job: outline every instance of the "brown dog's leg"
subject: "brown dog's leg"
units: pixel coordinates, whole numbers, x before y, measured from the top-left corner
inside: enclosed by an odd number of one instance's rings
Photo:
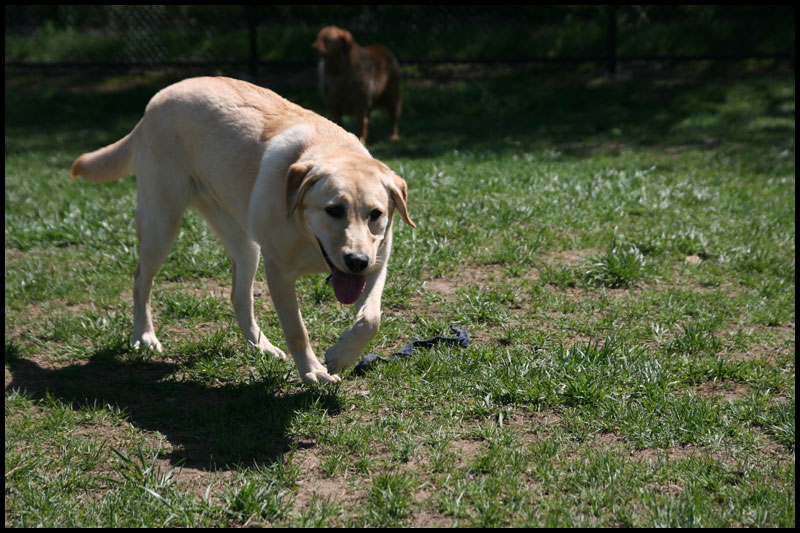
[[[400,114],[400,110],[401,106],[399,100],[394,108],[390,109],[389,113],[391,124],[391,129],[390,140],[395,141],[399,140],[398,123],[398,118]]]
[[[383,99],[383,107],[389,116],[391,129],[390,140],[395,141],[399,140],[398,121],[402,108],[402,101],[398,82],[396,77],[390,77],[389,85]]]
[[[357,126],[359,129],[359,137],[362,143],[366,146],[367,140],[369,121],[369,112],[365,109],[360,109],[356,116]]]

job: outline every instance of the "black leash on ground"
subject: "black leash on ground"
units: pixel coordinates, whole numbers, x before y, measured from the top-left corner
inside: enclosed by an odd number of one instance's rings
[[[451,325],[450,329],[458,336],[452,337],[437,336],[429,339],[415,340],[405,345],[392,355],[391,359],[384,358],[377,354],[373,353],[366,354],[358,364],[354,368],[354,373],[361,376],[379,361],[386,362],[395,361],[403,357],[412,357],[412,352],[414,347],[427,348],[441,343],[460,346],[467,347],[469,343],[469,336],[466,329]]]

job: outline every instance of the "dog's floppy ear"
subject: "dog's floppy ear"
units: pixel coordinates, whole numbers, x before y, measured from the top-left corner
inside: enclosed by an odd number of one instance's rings
[[[308,188],[319,179],[320,173],[312,174],[311,170],[314,168],[314,161],[305,161],[293,164],[288,170],[285,189],[285,197],[287,212],[287,217],[293,213],[299,204]]]
[[[354,39],[352,35],[349,31],[345,30],[340,30],[339,39],[344,46],[345,50],[349,50],[354,43]]]
[[[403,221],[413,228],[416,228],[416,224],[410,219],[407,209],[407,185],[405,181],[394,173],[392,173],[392,182],[389,186],[390,195],[391,195],[394,206],[398,211]]]

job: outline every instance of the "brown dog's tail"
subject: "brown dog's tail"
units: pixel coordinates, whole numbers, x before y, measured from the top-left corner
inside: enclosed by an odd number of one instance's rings
[[[86,180],[93,183],[104,183],[116,180],[135,172],[136,150],[136,134],[141,124],[141,121],[130,133],[118,141],[95,151],[82,154],[72,165],[70,172],[73,178],[81,176]]]

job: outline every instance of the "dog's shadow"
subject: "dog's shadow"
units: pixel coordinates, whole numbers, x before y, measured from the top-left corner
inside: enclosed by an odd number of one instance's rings
[[[7,370],[6,391],[16,390],[33,399],[53,398],[70,405],[76,410],[109,406],[122,410],[124,418],[140,429],[163,434],[172,447],[166,456],[172,465],[205,470],[226,470],[251,465],[272,465],[293,449],[314,446],[309,439],[293,429],[293,421],[311,411],[320,410],[333,415],[342,409],[335,388],[307,387],[300,389],[286,386],[286,372],[251,379],[246,384],[204,383],[179,377],[177,364],[163,361],[125,360],[129,349],[124,345],[99,349],[89,359],[50,369],[20,355],[14,344],[7,341],[5,359]]]

